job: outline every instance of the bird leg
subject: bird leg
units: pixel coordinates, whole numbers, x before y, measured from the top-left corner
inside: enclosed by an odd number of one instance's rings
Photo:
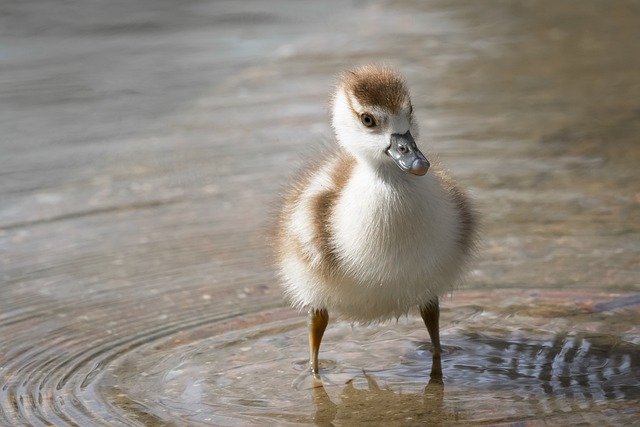
[[[328,311],[325,309],[317,309],[311,308],[308,313],[309,337],[310,358],[309,362],[311,370],[314,376],[318,376],[319,371],[318,362],[318,357],[321,341],[329,319]]]
[[[442,378],[441,357],[441,347],[439,333],[439,302],[437,297],[420,307],[420,312],[431,339],[433,347],[432,367],[431,378]]]
[[[437,297],[436,298],[428,302],[424,305],[420,307],[420,312],[431,339],[434,350],[434,355],[440,355],[441,349],[439,334],[439,303]]]

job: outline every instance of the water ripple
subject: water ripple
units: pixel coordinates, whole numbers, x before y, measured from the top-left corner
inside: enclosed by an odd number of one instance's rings
[[[33,425],[172,425],[201,424],[222,425],[286,423],[296,424],[312,423],[320,408],[348,406],[352,417],[371,417],[378,409],[370,403],[384,398],[384,413],[378,413],[380,419],[389,419],[389,413],[400,413],[418,419],[434,408],[412,407],[426,391],[431,363],[430,344],[420,320],[413,318],[389,326],[355,327],[345,323],[331,324],[323,344],[321,365],[325,394],[317,395],[306,371],[306,330],[304,317],[290,310],[276,310],[248,316],[230,312],[225,315],[182,316],[139,333],[90,346],[58,337],[53,347],[43,351],[23,348],[3,370],[12,379],[2,386],[2,415],[6,420]],[[606,313],[608,322],[600,324],[602,330],[614,323],[619,331],[595,330],[593,321],[603,305],[592,304],[590,309],[578,301],[559,301],[560,294],[537,295],[525,312],[512,309],[519,304],[512,297],[499,305],[459,305],[443,309],[443,393],[439,413],[442,419],[497,423],[523,419],[546,419],[572,425],[586,418],[594,422],[622,422],[639,415],[640,383],[640,346],[622,337],[636,331],[637,306],[624,305]],[[602,301],[602,296],[590,295],[590,301]],[[502,327],[495,327],[496,319],[501,319]],[[566,420],[570,413],[582,415]],[[468,299],[482,299],[473,294]]]

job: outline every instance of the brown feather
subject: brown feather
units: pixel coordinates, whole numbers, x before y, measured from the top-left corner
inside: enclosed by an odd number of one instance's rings
[[[411,107],[409,91],[402,76],[390,69],[368,65],[343,73],[341,77],[341,85],[347,92],[352,94],[359,103],[364,106],[375,106],[386,109],[390,112],[396,114],[405,108],[410,109]]]
[[[326,266],[325,271],[335,271],[338,267],[339,263],[336,257],[332,235],[331,223],[330,219],[340,194],[347,183],[354,165],[355,165],[355,158],[341,150],[338,154],[338,162],[331,173],[332,188],[316,196],[314,202],[314,208],[313,215],[316,232],[316,237],[315,242],[318,246],[323,256],[323,260],[322,264]]]

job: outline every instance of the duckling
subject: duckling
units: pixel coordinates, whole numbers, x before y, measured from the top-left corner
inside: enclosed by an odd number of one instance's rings
[[[434,364],[440,360],[441,348],[439,333],[439,297],[451,291],[473,252],[476,232],[476,214],[467,198],[443,171],[429,172],[431,165],[416,143],[418,131],[408,88],[402,76],[392,69],[369,65],[342,73],[332,98],[331,119],[337,142],[332,151],[308,162],[285,196],[279,216],[276,240],[276,258],[284,291],[295,307],[309,307],[309,331],[310,371],[317,377],[319,372],[318,357],[321,341],[331,313],[353,322],[365,324],[384,321],[406,315],[412,307],[418,307],[432,342]]]

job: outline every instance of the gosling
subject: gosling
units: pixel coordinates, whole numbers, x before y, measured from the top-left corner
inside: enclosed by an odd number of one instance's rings
[[[418,308],[430,336],[433,348],[432,377],[436,368],[441,375],[440,361],[441,349],[439,333],[439,297],[452,290],[473,253],[476,237],[476,214],[465,195],[442,170],[428,173],[431,165],[416,143],[418,132],[409,92],[403,77],[391,69],[369,65],[345,72],[341,75],[332,99],[332,125],[337,141],[333,150],[307,162],[287,193],[277,222],[276,257],[284,292],[295,307],[309,307],[309,325],[310,371],[317,377],[319,373],[318,356],[321,342],[331,312],[351,322],[364,323],[380,322],[405,315],[414,307]]]

